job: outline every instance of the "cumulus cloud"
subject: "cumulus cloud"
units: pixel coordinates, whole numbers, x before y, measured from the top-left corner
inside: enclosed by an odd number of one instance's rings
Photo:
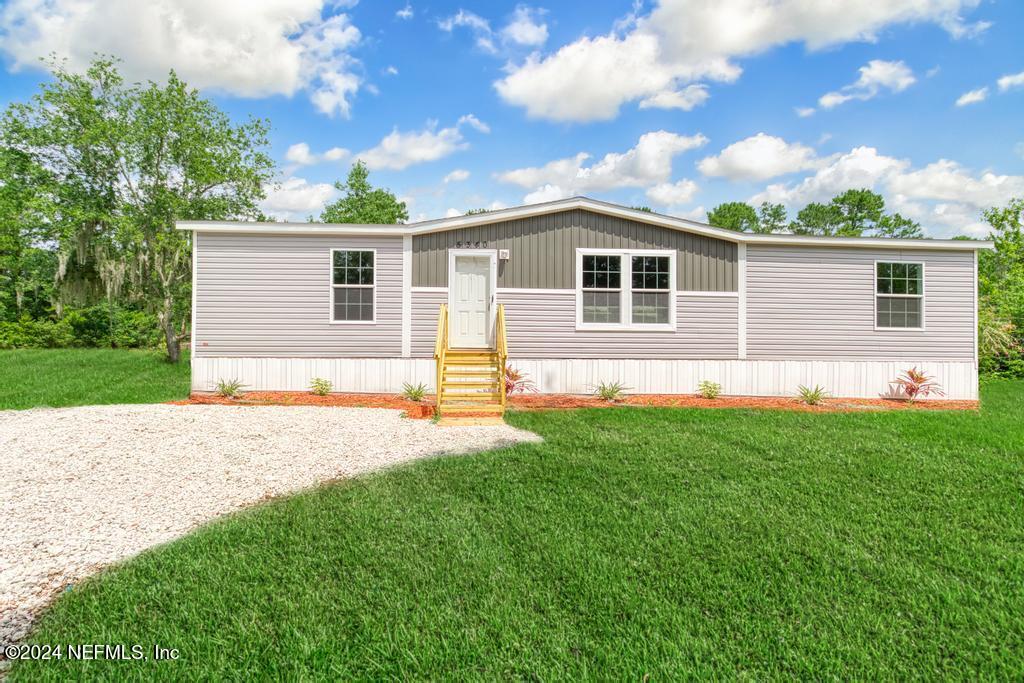
[[[669,109],[678,109],[689,111],[702,104],[710,97],[706,86],[702,84],[693,84],[678,90],[664,90],[641,100],[639,104],[640,109],[652,108]]]
[[[798,116],[802,118],[806,118],[811,116],[815,113],[816,109],[812,107],[796,107],[794,110]]]
[[[307,93],[317,109],[325,114],[349,116],[352,100],[362,83],[361,63],[349,54],[360,43],[361,33],[345,13],[323,18],[324,0],[269,0],[256,4],[239,1],[215,3],[199,0],[13,0],[0,9],[0,50],[8,56],[12,70],[40,67],[39,59],[53,54],[67,59],[70,69],[83,70],[97,53],[113,54],[122,59],[121,70],[129,80],[163,80],[171,68],[192,85],[247,97]]]
[[[802,43],[812,51],[853,41],[874,41],[880,31],[891,25],[927,22],[938,24],[955,36],[964,37],[980,30],[979,24],[966,25],[960,15],[977,6],[980,0],[913,0],[808,2],[804,0],[662,0],[649,14],[641,16],[637,8],[608,35],[584,36],[548,54],[534,53],[518,64],[509,65],[506,76],[494,83],[499,95],[508,103],[525,108],[530,117],[564,121],[590,121],[614,119],[623,103],[655,99],[667,92],[679,92],[684,85],[705,81],[733,82],[742,72],[736,60],[790,43]]]
[[[402,132],[396,129],[386,136],[374,147],[361,152],[357,156],[372,170],[384,169],[402,170],[412,165],[441,159],[455,152],[469,147],[462,133],[462,126],[467,125],[481,132],[489,132],[489,127],[471,114],[460,117],[456,125],[438,130],[436,121],[430,121],[423,130],[417,131]]]
[[[674,207],[689,203],[697,192],[699,188],[693,180],[683,179],[673,183],[660,183],[648,189],[645,194],[651,201],[660,206]]]
[[[1000,91],[1004,92],[1012,88],[1024,86],[1024,71],[1016,74],[1006,75],[997,80],[997,85]]]
[[[474,13],[460,8],[457,13],[438,21],[438,27],[443,31],[451,33],[458,27],[468,28],[474,35],[476,44],[481,50],[490,53],[496,53],[497,49],[493,40],[493,33],[489,21]]]
[[[1024,176],[1000,175],[987,170],[976,174],[953,160],[943,159],[914,170],[909,161],[880,154],[876,148],[858,147],[845,154],[836,156],[810,176],[789,184],[771,184],[748,201],[755,204],[765,201],[782,203],[793,209],[798,209],[811,202],[826,202],[839,193],[852,188],[868,188],[883,194],[890,208],[920,222],[929,234],[940,236],[960,233],[981,236],[987,233],[987,228],[980,218],[981,211],[986,208],[1007,203],[1011,198],[1024,194]]]
[[[983,87],[978,89],[969,91],[960,96],[955,102],[956,106],[961,107],[971,104],[982,102],[987,98],[989,90],[988,87]]]
[[[603,191],[626,187],[645,187],[667,182],[671,174],[673,156],[704,145],[708,140],[702,135],[684,136],[662,130],[646,133],[640,137],[634,147],[622,153],[609,153],[588,166],[589,153],[581,152],[572,157],[554,160],[542,166],[516,169],[497,174],[497,180],[532,190],[525,198],[526,204],[552,200],[594,191]]]
[[[264,187],[266,198],[259,205],[263,212],[276,218],[284,220],[304,220],[311,215],[319,214],[325,205],[337,195],[338,191],[329,183],[310,183],[305,178],[289,177],[279,184]]]
[[[549,36],[547,26],[540,18],[547,12],[542,9],[529,7],[525,5],[517,5],[509,22],[501,31],[502,38],[507,42],[519,45],[535,47],[544,44]]]
[[[833,108],[850,100],[869,100],[878,95],[883,88],[895,93],[901,92],[917,81],[911,69],[902,61],[871,60],[868,64],[859,69],[860,75],[857,81],[844,87],[838,91],[830,92],[820,97],[818,102],[821,107],[827,109]]]
[[[290,146],[286,152],[285,157],[286,161],[299,166],[304,166],[316,164],[324,162],[332,162],[339,161],[349,155],[349,150],[338,147],[333,147],[320,154],[312,152],[308,144],[304,142],[300,142]]]
[[[443,183],[447,184],[454,182],[460,182],[464,181],[470,177],[470,172],[463,169],[455,169],[443,178]]]
[[[399,71],[395,66],[389,64],[384,71],[385,75],[393,76],[398,75]]]
[[[400,19],[405,20],[412,19],[414,15],[414,11],[411,4],[407,3],[404,7],[396,11],[395,16]]]
[[[759,181],[794,172],[815,168],[819,163],[813,148],[797,143],[790,143],[778,137],[760,133],[729,145],[717,155],[704,158],[698,164],[698,168],[704,175],[723,177],[736,181]]]

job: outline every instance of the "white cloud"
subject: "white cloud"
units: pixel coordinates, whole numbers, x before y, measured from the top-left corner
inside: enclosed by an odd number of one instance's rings
[[[534,8],[519,4],[514,10],[511,20],[501,31],[502,38],[507,42],[525,46],[539,46],[546,42],[548,35],[547,25],[539,18],[546,12],[542,9]]]
[[[1023,159],[1024,159],[1024,142],[1019,142],[1015,145],[1014,149],[1017,155]]]
[[[997,80],[997,84],[1000,91],[1004,92],[1012,88],[1024,86],[1024,72],[1010,75],[1005,75]]]
[[[965,25],[960,14],[977,6],[980,0],[890,0],[870,3],[863,0],[833,0],[825,3],[806,0],[662,0],[648,15],[640,16],[638,7],[608,35],[582,37],[548,54],[533,53],[520,64],[509,64],[506,76],[493,84],[505,102],[525,108],[530,117],[567,121],[594,121],[614,118],[623,103],[654,99],[666,92],[677,92],[687,84],[705,80],[734,82],[742,71],[735,61],[789,43],[803,43],[811,51],[853,41],[874,41],[882,30],[892,25],[928,22],[937,23],[954,35],[966,36],[980,27]]]
[[[813,149],[798,143],[789,143],[778,137],[760,133],[729,145],[716,156],[710,156],[703,159],[698,163],[699,170],[706,176],[722,176],[734,181],[750,180],[759,181],[785,174],[816,168],[820,164]]]
[[[39,59],[54,53],[76,71],[84,70],[96,53],[114,54],[123,60],[119,67],[128,80],[163,80],[172,67],[190,85],[252,98],[306,92],[320,112],[348,116],[354,95],[361,85],[360,63],[348,53],[361,42],[361,33],[344,13],[322,19],[324,0],[269,0],[256,4],[239,0],[211,3],[205,0],[13,0],[0,9],[0,50],[8,56],[12,70],[40,67]]]
[[[812,107],[796,107],[794,111],[796,112],[798,116],[802,118],[806,118],[812,116],[816,111],[816,109]]]
[[[937,75],[941,70],[940,66],[936,65],[926,71],[925,76],[927,78],[931,78]]]
[[[443,183],[447,184],[454,182],[460,182],[464,181],[470,177],[470,172],[463,169],[456,169],[444,176]]]
[[[396,129],[386,136],[373,148],[360,152],[357,156],[372,170],[383,169],[402,170],[412,165],[436,160],[469,147],[469,143],[465,141],[461,129],[463,125],[468,125],[482,132],[488,132],[489,128],[470,113],[460,118],[456,125],[438,130],[436,122],[430,121],[422,131],[401,132]]]
[[[688,210],[679,211],[674,214],[680,217],[699,222],[706,223],[707,221],[707,210],[702,204],[692,209]]]
[[[1024,195],[1024,176],[999,175],[989,171],[974,173],[952,160],[943,159],[914,170],[909,161],[880,154],[875,148],[858,147],[843,155],[838,155],[812,175],[791,184],[772,184],[749,200],[754,205],[764,201],[780,202],[795,210],[811,202],[826,202],[836,195],[848,189],[867,188],[883,194],[889,208],[920,222],[929,234],[936,236],[956,234],[984,235],[988,230],[979,217],[984,208],[1006,204],[1012,197]]]
[[[978,89],[969,91],[960,96],[955,102],[956,106],[961,107],[971,104],[982,102],[987,98],[989,90],[988,87],[983,87]]]
[[[458,120],[457,125],[467,124],[480,132],[485,133],[485,134],[490,132],[490,127],[481,121],[474,115],[470,113],[462,116]]]
[[[820,98],[818,102],[820,106],[826,109],[833,108],[850,100],[869,100],[876,96],[883,88],[895,93],[903,91],[917,81],[911,70],[903,61],[872,60],[867,64],[859,69],[860,75],[857,81],[844,87],[839,91],[827,93]]]
[[[392,65],[388,65],[384,71],[384,74],[394,76],[399,74],[398,69]]]
[[[656,93],[640,101],[639,109],[653,108],[668,109],[678,109],[689,111],[702,104],[710,97],[706,86],[702,84],[695,84],[684,87],[680,90],[667,90]]]
[[[261,210],[270,215],[283,220],[304,220],[311,215],[319,214],[327,202],[331,201],[339,192],[329,183],[310,183],[305,178],[288,177],[278,185],[265,186],[266,197],[260,204]]]
[[[311,165],[327,161],[328,162],[339,161],[349,155],[349,150],[338,147],[331,148],[320,154],[313,153],[308,144],[303,142],[291,145],[288,149],[285,155],[285,159],[289,162],[302,166]]]
[[[661,206],[679,206],[690,202],[699,189],[695,181],[684,179],[673,183],[660,183],[648,189],[645,194],[651,201]]]
[[[395,16],[400,19],[405,20],[412,19],[414,15],[414,11],[411,4],[407,3],[402,9],[396,11]]]
[[[463,212],[455,208],[448,208],[444,216],[447,218],[457,217],[463,215]]]
[[[634,147],[622,153],[608,153],[599,160],[589,165],[584,164],[591,156],[583,151],[572,157],[554,160],[542,166],[521,168],[497,174],[497,180],[533,190],[525,198],[525,203],[533,203],[591,192],[627,187],[644,187],[667,182],[671,174],[673,156],[706,144],[707,140],[703,135],[684,136],[664,131],[656,131],[643,134]]]
[[[456,14],[438,21],[438,25],[441,30],[449,33],[453,32],[455,28],[460,27],[468,28],[475,36],[476,44],[481,50],[493,54],[498,52],[493,40],[493,33],[489,21],[474,13],[460,8]]]

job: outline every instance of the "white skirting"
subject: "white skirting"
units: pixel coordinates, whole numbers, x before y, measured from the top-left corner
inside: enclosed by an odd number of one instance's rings
[[[890,382],[914,365],[936,378],[949,399],[977,400],[978,378],[973,361],[867,361],[631,360],[573,359],[509,360],[509,364],[527,373],[542,393],[589,394],[599,382],[619,382],[630,388],[629,393],[664,394],[691,394],[703,379],[719,383],[725,395],[772,396],[795,396],[799,385],[821,385],[834,397],[872,398],[887,394]],[[238,379],[250,390],[302,391],[308,389],[312,377],[330,379],[336,392],[400,393],[403,383],[424,384],[433,391],[435,368],[433,359],[275,358],[199,357],[192,358],[192,389],[202,391],[212,391],[219,379]]]

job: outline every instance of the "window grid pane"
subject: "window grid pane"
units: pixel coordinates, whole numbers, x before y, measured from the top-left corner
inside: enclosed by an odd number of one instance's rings
[[[607,323],[616,324],[621,322],[621,315],[620,294],[616,292],[583,292],[583,323]]]
[[[336,285],[374,285],[374,253],[369,251],[343,250],[333,252],[333,266],[332,283]]]
[[[891,328],[921,328],[921,322],[922,298],[878,296],[877,301],[877,314],[876,323],[878,327]]]
[[[337,321],[347,321],[372,322],[374,317],[373,313],[373,295],[374,291],[372,287],[356,287],[334,286],[334,304],[333,319]]]
[[[670,276],[669,278],[670,258],[667,256],[634,256],[631,260],[632,275],[631,279],[632,289],[669,289]]]
[[[585,255],[583,258],[582,289],[619,289],[621,285],[621,257],[616,255]]]
[[[638,324],[669,324],[669,304],[670,296],[668,292],[632,292],[632,322]]]
[[[923,276],[921,264],[893,263],[878,263],[876,269],[876,294],[889,294],[923,296]]]

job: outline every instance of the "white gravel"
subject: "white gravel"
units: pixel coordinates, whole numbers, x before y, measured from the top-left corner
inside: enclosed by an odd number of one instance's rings
[[[216,517],[254,503],[338,477],[347,477],[426,456],[482,450],[540,438],[509,426],[439,427],[427,420],[408,420],[395,410],[351,408],[123,405],[0,412],[0,646],[23,638],[40,611],[65,587],[108,565],[175,538]]]

